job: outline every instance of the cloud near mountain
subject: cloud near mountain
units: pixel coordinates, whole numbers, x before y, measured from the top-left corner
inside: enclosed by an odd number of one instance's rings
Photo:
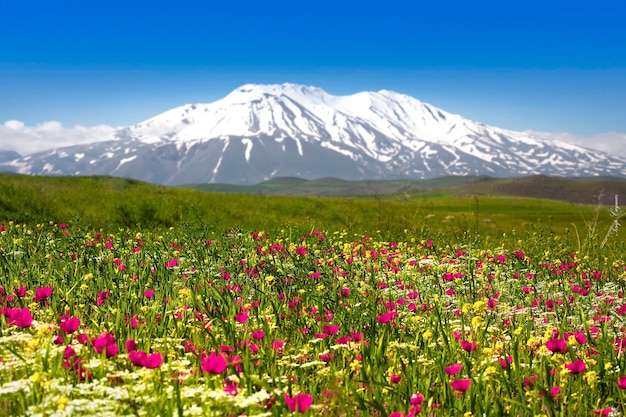
[[[589,148],[599,150],[611,155],[626,156],[626,133],[614,132],[601,133],[589,135],[576,135],[564,132],[549,132],[527,131],[525,132],[549,139],[575,144]]]
[[[9,120],[0,125],[0,150],[8,150],[15,151],[23,155],[59,147],[111,140],[117,128],[112,126],[102,125],[87,127],[78,125],[71,127],[66,127],[57,121],[47,121],[33,126],[29,126],[18,120]]]

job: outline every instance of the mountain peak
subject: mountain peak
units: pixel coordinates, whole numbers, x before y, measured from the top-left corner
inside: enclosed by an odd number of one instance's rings
[[[225,97],[225,99],[231,98],[246,99],[257,98],[261,96],[287,96],[291,98],[299,98],[305,96],[324,96],[329,94],[322,89],[316,87],[290,83],[284,83],[282,84],[245,84],[237,88]]]

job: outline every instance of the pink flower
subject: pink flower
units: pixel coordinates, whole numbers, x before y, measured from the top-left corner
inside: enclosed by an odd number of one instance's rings
[[[279,354],[282,353],[284,342],[281,340],[276,340],[278,341],[273,341],[271,344],[272,349],[273,349],[279,353]]]
[[[202,363],[201,368],[203,372],[214,374],[220,374],[225,371],[227,367],[227,363],[223,356],[224,355],[218,355],[214,353],[216,352],[211,352],[209,356],[202,357]]]
[[[465,351],[470,352],[475,350],[477,345],[477,342],[470,342],[466,340],[462,340],[461,342],[461,346]]]
[[[457,379],[459,380],[454,380],[450,382],[450,386],[455,390],[460,392],[464,392],[468,391],[469,387],[470,387],[471,379]]]
[[[377,321],[382,324],[387,323],[397,316],[397,312],[386,312],[377,316]]]
[[[111,345],[107,345],[105,349],[105,354],[107,358],[110,358],[116,355],[119,351],[119,347],[115,344],[109,344]]]
[[[352,339],[356,342],[360,342],[363,338],[363,333],[353,332],[352,331],[350,332]]]
[[[243,312],[235,315],[235,320],[239,323],[243,324],[244,323],[248,320],[248,314],[244,312]]]
[[[21,328],[26,328],[31,326],[33,318],[29,308],[26,307],[22,309],[8,309],[8,314],[5,313],[8,319],[8,323],[9,323]]]
[[[551,387],[550,393],[552,397],[553,398],[554,398],[559,395],[560,391],[561,391],[561,387],[553,387],[552,389]]]
[[[136,350],[137,346],[137,344],[135,340],[133,339],[128,339],[125,344],[125,347],[127,351],[132,352]]]
[[[565,364],[565,368],[572,374],[578,374],[583,372],[586,370],[586,366],[585,362],[580,359],[570,363]]]
[[[598,409],[594,410],[595,415],[601,416],[605,417],[610,415],[611,411],[613,410],[612,407],[608,407],[603,409]]]
[[[53,287],[44,287],[40,288],[36,288],[35,293],[35,301],[44,301],[50,297],[53,291]]]
[[[61,323],[59,327],[61,331],[62,332],[66,334],[70,334],[74,332],[79,328],[81,323],[79,318],[75,317],[71,317]]]
[[[224,382],[224,390],[227,394],[232,396],[236,396],[238,392],[237,382],[226,379]]]
[[[337,325],[326,325],[324,326],[323,327],[323,332],[328,335],[335,335],[337,334],[339,330],[339,326]]]
[[[396,374],[392,374],[390,377],[390,382],[394,384],[398,384],[401,380],[401,376]]]
[[[292,397],[291,397],[285,392],[284,397],[287,407],[293,412],[305,412],[311,407],[313,400],[313,396],[306,394],[298,394]]]
[[[413,393],[410,399],[410,402],[413,406],[421,404],[425,399],[424,395],[418,392],[414,392],[416,393]]]
[[[164,262],[164,266],[167,268],[173,268],[177,266],[178,262],[178,260],[176,259],[172,259],[172,260]]]
[[[262,340],[265,334],[263,330],[256,330],[251,333],[252,338],[256,339],[254,340]]]
[[[523,382],[525,386],[533,388],[535,384],[538,379],[538,377],[537,375],[533,375],[529,377],[524,377]]]
[[[94,348],[99,355],[104,351],[107,357],[111,357],[117,354],[119,349],[116,344],[116,340],[114,336],[108,333],[102,333],[100,337],[92,339],[91,342]]]
[[[110,294],[110,291],[102,291],[97,294],[96,305],[100,306],[101,305],[104,303]]]
[[[449,375],[455,375],[459,373],[462,368],[462,364],[457,364],[449,366],[443,369]]]
[[[143,361],[143,365],[145,368],[152,369],[157,368],[161,366],[163,362],[163,356],[161,353],[157,352],[146,356]]]
[[[626,389],[626,376],[620,376],[618,380],[618,387],[623,390]]]
[[[338,345],[347,345],[353,339],[349,336],[345,336],[337,338],[336,343]]]
[[[564,339],[550,339],[545,344],[546,348],[552,352],[559,353],[564,353],[568,352],[567,344],[566,343]]]
[[[153,290],[148,290],[143,293],[144,297],[150,299],[154,297],[155,291]]]
[[[148,356],[146,352],[140,351],[134,351],[134,350],[129,352],[129,359],[132,364],[136,366],[144,366],[144,362],[147,357]]]
[[[505,358],[500,359],[500,364],[503,370],[507,368],[507,365],[509,365],[512,363],[513,359],[513,357],[509,355]]]
[[[68,359],[75,355],[75,351],[72,347],[68,345],[65,349],[64,352],[64,359]]]

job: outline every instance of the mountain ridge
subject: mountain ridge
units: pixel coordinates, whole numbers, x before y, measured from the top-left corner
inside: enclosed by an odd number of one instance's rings
[[[307,179],[335,177],[347,180],[408,178],[418,179],[433,178],[445,175],[487,175],[501,177],[541,174],[563,176],[593,176],[604,175],[626,177],[626,159],[562,142],[546,140],[531,134],[506,130],[465,119],[406,95],[385,90],[336,97],[319,88],[286,83],[269,85],[245,84],[223,98],[208,104],[188,104],[171,109],[137,124],[119,129],[114,140],[43,151],[0,164],[0,169],[27,174],[58,175],[112,175],[169,185],[192,183],[218,183],[251,184],[277,177],[295,176]]]

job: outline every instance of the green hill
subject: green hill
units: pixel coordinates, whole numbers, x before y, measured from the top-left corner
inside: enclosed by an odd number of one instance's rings
[[[419,182],[397,181],[363,181],[355,183],[333,179],[306,181],[299,179],[279,179],[260,184],[255,192],[241,193],[242,186],[232,188],[227,194],[225,185],[220,193],[154,185],[132,180],[107,177],[40,177],[0,174],[0,222],[37,223],[51,221],[58,223],[79,222],[95,228],[114,228],[138,225],[148,228],[160,228],[187,224],[200,225],[207,230],[220,231],[239,228],[272,230],[289,227],[329,230],[344,230],[392,237],[419,231],[421,235],[429,233],[478,234],[487,235],[537,230],[542,233],[586,230],[597,212],[599,221],[598,230],[605,230],[613,220],[609,214],[610,204],[596,211],[598,206],[531,197],[568,197],[578,199],[587,195],[587,202],[598,201],[593,196],[601,186],[609,193],[623,190],[623,181],[610,179],[588,180],[566,180],[543,177],[531,177],[524,179],[493,179],[473,177],[451,177]],[[273,193],[319,195],[339,194],[342,189],[347,196],[331,197],[257,195],[260,188]]]

